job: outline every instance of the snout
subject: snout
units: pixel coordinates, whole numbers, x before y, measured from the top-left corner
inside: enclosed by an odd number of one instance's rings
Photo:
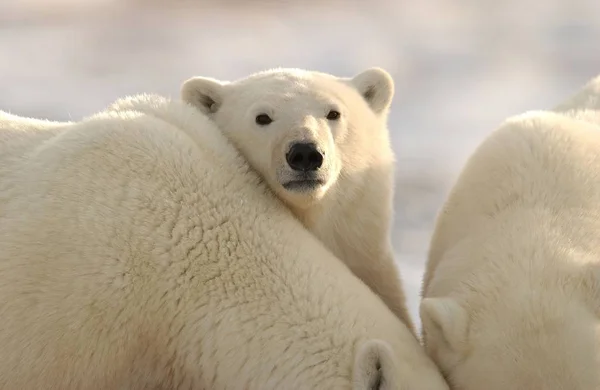
[[[293,143],[286,154],[286,160],[290,168],[295,171],[307,172],[319,170],[323,164],[324,157],[322,152],[319,151],[315,143],[308,143],[301,142],[297,143]]]
[[[279,181],[285,190],[297,194],[311,194],[318,190],[321,190],[328,180],[328,167],[325,160],[325,153],[316,142],[308,141],[295,141],[290,143],[285,153],[285,168],[281,169],[278,175]]]

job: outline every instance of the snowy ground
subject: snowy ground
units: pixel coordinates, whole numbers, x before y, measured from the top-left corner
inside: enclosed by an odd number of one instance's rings
[[[456,2],[448,0],[320,1],[228,1],[57,0],[0,0],[0,108],[17,114],[61,120],[77,119],[95,112],[125,94],[155,92],[176,97],[181,82],[194,74],[231,80],[265,68],[279,66],[302,67],[348,76],[376,64],[392,72],[397,84],[390,125],[398,160],[394,245],[407,288],[412,312],[417,315],[418,293],[428,241],[435,215],[458,170],[477,143],[505,117],[525,110],[550,107],[600,71],[600,2],[589,0],[485,0]]]

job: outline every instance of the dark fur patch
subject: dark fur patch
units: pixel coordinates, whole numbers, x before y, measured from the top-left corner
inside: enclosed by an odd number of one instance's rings
[[[365,92],[363,94],[364,98],[368,101],[371,101],[373,98],[375,94],[375,87],[373,86],[369,86]]]

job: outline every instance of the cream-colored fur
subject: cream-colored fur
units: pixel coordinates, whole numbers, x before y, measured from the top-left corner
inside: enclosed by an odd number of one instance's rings
[[[599,118],[600,78],[595,78],[579,93],[552,111],[529,112],[509,119],[483,142],[466,164],[439,215],[432,240],[424,282],[421,309],[425,347],[447,378],[451,388],[466,390],[584,390],[600,388],[600,124]]]
[[[273,197],[226,137],[202,113],[186,104],[153,96],[141,96],[120,100],[106,110],[79,122],[59,124],[0,114],[0,346],[0,388],[5,389],[368,389],[448,389],[439,372],[410,332],[377,297],[295,219],[277,198]]]
[[[387,118],[394,91],[393,80],[387,72],[378,68],[370,68],[352,78],[342,78],[322,73],[297,69],[277,69],[260,72],[234,82],[226,82],[199,76],[188,80],[182,86],[182,99],[192,104],[213,119],[276,193],[291,209],[307,228],[312,232],[363,281],[380,296],[392,311],[414,332],[413,323],[409,315],[399,273],[393,255],[390,234],[393,213],[394,155],[390,145]],[[314,143],[323,159],[321,167],[309,172],[292,169],[287,157],[295,143]],[[288,182],[306,177],[321,180],[320,185],[287,187]],[[267,124],[256,123],[257,115],[267,115],[272,122]],[[331,112],[339,112],[339,118],[327,118]]]

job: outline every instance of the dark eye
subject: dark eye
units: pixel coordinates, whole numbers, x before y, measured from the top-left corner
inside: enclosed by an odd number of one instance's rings
[[[273,121],[269,115],[265,114],[260,114],[256,116],[255,121],[258,125],[263,126],[270,124]]]
[[[340,118],[340,113],[338,111],[332,110],[327,114],[327,119],[330,120],[336,120]]]

